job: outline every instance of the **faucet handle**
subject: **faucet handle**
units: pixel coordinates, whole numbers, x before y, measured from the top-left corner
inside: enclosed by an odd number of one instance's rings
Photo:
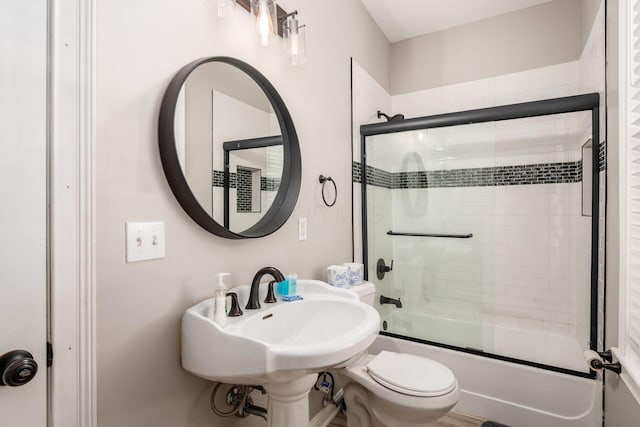
[[[393,269],[394,264],[394,260],[392,259],[390,265],[386,265],[384,260],[385,259],[381,258],[377,260],[376,268],[377,278],[380,280],[384,279],[385,273],[391,272]]]
[[[231,296],[231,306],[229,310],[228,316],[231,317],[237,317],[242,315],[243,313],[239,306],[238,297],[237,293],[233,292],[229,292],[228,294],[227,292],[227,297]]]
[[[267,295],[264,301],[266,303],[273,303],[277,302],[274,291],[274,286],[277,282],[275,280],[268,282],[268,288]]]

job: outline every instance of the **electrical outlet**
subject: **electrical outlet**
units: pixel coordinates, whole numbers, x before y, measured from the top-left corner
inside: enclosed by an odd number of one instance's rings
[[[299,234],[299,239],[300,241],[307,240],[307,219],[305,218],[299,218],[298,230]]]
[[[126,261],[129,263],[165,257],[165,241],[164,222],[126,222]]]

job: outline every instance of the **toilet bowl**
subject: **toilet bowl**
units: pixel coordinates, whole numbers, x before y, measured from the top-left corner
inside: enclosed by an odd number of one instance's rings
[[[460,392],[459,385],[452,371],[442,364],[424,357],[407,354],[384,351],[377,355],[363,355],[340,370],[341,374],[350,381],[343,387],[347,413],[347,427],[427,427],[436,425],[436,420],[446,414],[459,400]],[[371,292],[375,293],[375,285],[367,283],[355,290],[363,302],[371,300]]]

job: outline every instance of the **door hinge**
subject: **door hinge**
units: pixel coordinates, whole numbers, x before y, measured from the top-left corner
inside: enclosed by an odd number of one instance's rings
[[[53,351],[52,344],[49,342],[47,342],[47,367],[51,367],[53,362]]]

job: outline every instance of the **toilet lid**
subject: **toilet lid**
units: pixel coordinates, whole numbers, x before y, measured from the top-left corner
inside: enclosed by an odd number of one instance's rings
[[[422,357],[413,355],[383,351],[367,364],[367,370],[372,379],[385,387],[397,392],[413,396],[426,397],[440,396],[453,390],[456,385],[454,374],[445,366],[432,360]]]

